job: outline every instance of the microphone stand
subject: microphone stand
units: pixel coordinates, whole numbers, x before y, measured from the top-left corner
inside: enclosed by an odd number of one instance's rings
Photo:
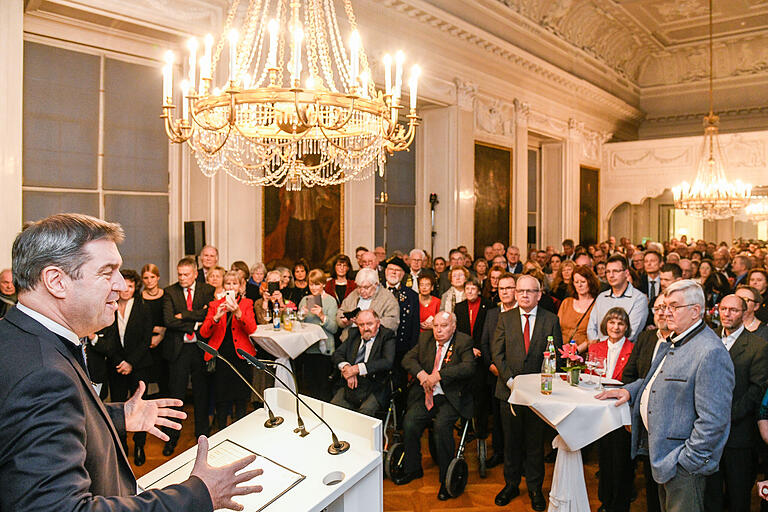
[[[271,408],[264,398],[227,359],[220,355],[218,351],[206,343],[199,340],[196,341],[198,347],[208,354],[225,362],[242,381],[245,382],[248,387],[255,395],[261,399],[268,411],[269,418],[265,421],[264,426],[267,428],[273,428],[283,423],[284,419],[279,416],[275,416]]]
[[[243,357],[254,366],[258,369],[266,372],[286,387],[287,390],[296,397],[296,399],[315,415],[329,430],[332,436],[332,443],[328,449],[328,454],[337,455],[345,452],[351,447],[348,441],[340,441],[331,427],[318,413],[303,401],[298,394],[289,388],[283,380],[278,377],[275,373],[268,369],[265,364],[241,349],[237,348],[237,353]]]
[[[279,366],[283,368],[291,374],[293,381],[295,389],[298,389],[298,384],[296,376],[292,369],[285,365],[276,361],[274,361],[263,359],[258,359],[256,360],[265,365]],[[305,427],[303,420],[300,415],[300,407],[298,399],[296,402],[296,410],[298,427],[294,429],[294,433],[299,433],[300,437],[304,437],[309,434]]]

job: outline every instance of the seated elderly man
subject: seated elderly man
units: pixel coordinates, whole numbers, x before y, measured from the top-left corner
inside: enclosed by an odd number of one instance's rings
[[[344,341],[348,338],[350,329],[358,329],[353,320],[358,312],[371,309],[376,312],[379,317],[382,326],[396,332],[399,324],[399,307],[397,299],[385,288],[380,285],[377,271],[369,268],[363,268],[358,271],[355,279],[356,287],[342,302],[337,312],[336,319],[338,326],[343,329],[339,340]]]
[[[472,337],[456,331],[456,319],[455,314],[443,311],[434,316],[432,331],[421,332],[418,344],[404,356],[402,366],[419,382],[410,388],[408,399],[409,404],[404,421],[404,473],[393,482],[400,486],[424,475],[421,466],[421,437],[425,429],[432,423],[435,437],[437,463],[439,467],[440,488],[437,499],[444,500],[451,498],[444,484],[448,466],[454,455],[454,436],[453,429],[458,417],[471,418],[473,403],[471,389],[475,362]]]
[[[383,409],[388,399],[389,389],[386,381],[388,373],[393,364],[395,353],[395,332],[381,326],[377,313],[373,309],[359,312],[355,322],[358,329],[351,331],[349,337],[333,353],[332,360],[341,372],[343,383],[334,396],[331,403],[373,417],[377,411]]]

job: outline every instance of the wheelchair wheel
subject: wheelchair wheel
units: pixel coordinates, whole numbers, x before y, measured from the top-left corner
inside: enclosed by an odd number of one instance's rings
[[[485,439],[478,439],[478,464],[479,476],[482,478],[486,478],[487,474],[487,468],[486,464],[487,456],[487,447]]]
[[[454,498],[459,496],[464,492],[468,479],[468,467],[466,461],[462,458],[454,458],[449,465],[447,470],[445,483],[448,493]]]
[[[384,467],[385,475],[392,480],[402,475],[404,471],[404,444],[399,442],[393,444],[387,451],[385,455]]]
[[[436,457],[437,452],[436,443],[433,429],[430,428],[428,431],[428,446],[431,458],[437,465],[437,455]]]

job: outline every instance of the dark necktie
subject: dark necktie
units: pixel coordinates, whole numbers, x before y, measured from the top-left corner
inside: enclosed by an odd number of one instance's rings
[[[530,314],[524,314],[525,320],[523,331],[525,350],[526,354],[528,353],[530,346],[530,329],[529,320]]]
[[[361,341],[360,346],[355,359],[354,364],[356,365],[364,362],[365,358],[366,347],[369,340],[368,341],[361,339]]]
[[[650,280],[649,283],[649,301],[652,305],[656,296],[656,288],[655,286],[656,284],[655,280]]]
[[[57,335],[59,339],[76,360],[85,373],[89,380],[91,380],[87,366],[87,358],[85,350],[88,339],[84,338],[80,340],[80,344],[76,345],[68,339],[61,336]]]

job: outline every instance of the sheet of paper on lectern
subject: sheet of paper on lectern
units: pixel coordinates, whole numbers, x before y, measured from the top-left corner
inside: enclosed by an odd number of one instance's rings
[[[230,464],[249,455],[256,454],[258,458],[243,470],[263,469],[262,475],[241,485],[260,485],[264,488],[261,492],[245,496],[237,496],[233,499],[244,506],[244,512],[258,512],[265,509],[278,498],[290,490],[305,478],[305,476],[242,446],[230,440],[224,440],[209,450],[208,457],[208,464],[212,466],[222,466]],[[161,488],[180,483],[189,478],[194,464],[194,459],[148,486],[148,488]]]

